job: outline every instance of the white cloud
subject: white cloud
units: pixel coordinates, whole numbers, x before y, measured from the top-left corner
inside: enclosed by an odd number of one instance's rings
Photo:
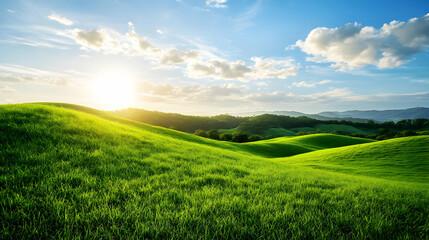
[[[135,33],[134,26],[130,21],[128,34],[121,34],[113,30],[103,28],[98,30],[94,29],[89,31],[78,29],[68,30],[68,36],[73,39],[83,47],[81,49],[98,51],[107,54],[124,54],[130,56],[143,56],[162,66],[181,64],[185,66],[187,75],[193,78],[209,78],[247,81],[253,79],[260,79],[275,78],[284,79],[290,76],[296,75],[298,67],[294,64],[292,60],[277,60],[266,58],[265,59],[256,57],[251,58],[255,65],[247,65],[243,60],[229,61],[221,58],[205,50],[185,50],[173,48],[161,48],[154,45],[146,38]]]
[[[0,93],[4,93],[4,94],[16,92],[16,90],[5,85],[0,85]]]
[[[64,25],[69,26],[73,25],[73,22],[70,20],[57,14],[54,12],[52,12],[48,17],[49,19],[57,22]]]
[[[38,84],[61,85],[68,85],[71,80],[71,75],[54,72],[42,70],[34,68],[26,67],[19,65],[0,65],[0,82],[14,82],[29,83]]]
[[[257,86],[264,87],[269,85],[265,82],[257,82]]]
[[[277,78],[281,79],[285,79],[290,76],[296,76],[298,67],[294,65],[292,60],[274,60],[268,58],[264,59],[256,57],[252,57],[251,60],[254,61],[254,78],[258,79]]]
[[[325,84],[330,83],[333,81],[331,80],[321,80],[323,81],[319,81],[318,84],[323,84],[321,85]]]
[[[104,37],[103,31],[101,29],[100,31],[96,30],[85,31],[81,30],[83,31],[77,31],[76,34],[76,39],[82,43],[82,44],[87,46],[90,47],[95,47],[97,48],[102,46],[103,45]]]
[[[133,23],[132,22],[128,22],[129,30],[130,33],[135,33],[135,28]]]
[[[307,87],[309,88],[314,87],[317,85],[313,82],[310,82],[303,81],[299,82],[293,82],[292,85],[298,87]]]
[[[236,79],[246,81],[253,79],[268,79],[273,78],[286,79],[287,77],[296,75],[298,67],[293,64],[290,60],[275,60],[267,58],[265,59],[254,57],[250,59],[254,62],[254,65],[246,65],[244,61],[229,62],[224,60],[214,60],[206,62],[193,62],[188,65],[187,72],[190,77],[199,78],[213,77],[219,79]]]
[[[203,78],[212,77],[218,79],[236,79],[245,81],[247,80],[246,75],[253,71],[242,61],[229,62],[224,60],[212,60],[207,62],[193,62],[187,65],[187,72],[188,76],[195,78]]]
[[[200,53],[198,51],[192,50],[188,51],[171,48],[171,49],[166,50],[161,54],[160,63],[163,64],[176,64],[183,63],[189,60],[190,59],[196,59],[198,58]]]
[[[393,21],[388,24],[384,24],[380,29],[376,29],[370,26],[365,26],[355,23],[350,23],[338,28],[330,28],[320,27],[312,30],[304,41],[300,40],[296,42],[295,47],[299,47],[302,51],[314,56],[306,59],[309,61],[318,62],[332,62],[331,67],[337,68],[343,71],[372,64],[380,68],[392,68],[403,64],[410,60],[410,56],[426,50],[429,45],[429,14],[427,14],[420,18],[413,18],[406,22]]]
[[[140,100],[148,106],[163,106],[167,109],[176,109],[176,111],[189,112],[197,113],[218,111],[220,106],[223,112],[227,111],[234,112],[265,110],[288,110],[305,111],[305,109],[311,109],[311,111],[321,111],[331,109],[333,105],[344,109],[373,107],[373,105],[390,107],[395,105],[405,107],[415,106],[415,102],[425,102],[429,101],[429,92],[423,92],[400,94],[387,93],[383,94],[364,95],[356,94],[346,88],[339,88],[321,92],[317,92],[310,94],[299,94],[281,91],[250,93],[248,87],[231,84],[226,84],[210,86],[193,85],[180,87],[169,84],[170,83],[158,85],[145,82],[140,85],[139,94]],[[200,109],[203,103],[204,108]]]
[[[16,11],[15,10],[7,9],[7,12],[10,13],[16,13]]]
[[[158,29],[155,31],[159,34],[163,34],[163,31],[159,29]]]
[[[206,0],[206,5],[210,7],[219,8],[226,8],[227,6],[226,4],[228,0]]]
[[[321,85],[326,84],[332,82],[331,80],[324,80],[317,82],[312,82],[314,81],[310,82],[304,81],[297,82],[293,82],[292,85],[298,87],[303,87],[312,88],[317,86],[315,85]]]
[[[229,99],[239,99],[243,94],[247,87],[242,86],[238,86],[231,84],[216,85],[207,87],[205,87],[198,85],[193,85],[182,87],[177,87],[170,84],[155,85],[147,82],[140,83],[139,92],[140,96],[143,101],[152,102],[171,102],[202,103],[200,102],[209,103],[217,103],[224,100]]]

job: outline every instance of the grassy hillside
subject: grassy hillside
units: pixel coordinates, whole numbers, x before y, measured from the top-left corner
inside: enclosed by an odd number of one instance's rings
[[[241,123],[247,120],[249,117],[238,117],[225,114],[224,115],[210,116],[197,116],[185,115],[174,113],[166,113],[154,111],[150,111],[139,109],[130,108],[128,109],[119,110],[113,112],[114,114],[133,120],[149,124],[168,128],[190,133],[194,133],[198,129],[208,130],[215,129],[220,129],[224,128],[227,129],[237,127]]]
[[[375,129],[360,129],[352,126],[341,124],[318,124],[313,127],[294,128],[290,130],[297,132],[301,131],[306,132],[315,131],[318,129],[323,130],[321,131],[332,132],[337,131],[350,134],[351,133],[357,133],[361,134],[370,135],[374,134],[378,131]]]
[[[312,135],[293,137],[283,137],[260,141],[241,144],[235,144],[238,148],[247,152],[257,155],[270,158],[275,157],[285,157],[327,148],[335,148],[345,146],[365,143],[372,142],[372,140],[329,134],[314,134]]]
[[[291,157],[282,160],[287,163],[302,165],[339,172],[343,172],[384,178],[389,179],[416,182],[429,182],[429,136],[417,136],[415,137],[407,137],[394,139],[362,145],[350,146],[337,149],[329,149]]]
[[[385,179],[384,175],[360,176],[358,171],[352,174],[338,173],[331,169],[316,169],[298,160],[288,163],[284,157],[281,162],[245,152],[246,144],[240,145],[204,139],[188,134],[134,122],[103,112],[71,105],[22,104],[18,105],[0,105],[0,235],[1,239],[118,238],[144,238],[233,239],[237,238],[252,239],[282,238],[293,239],[326,238],[330,239],[347,238],[401,238],[424,239],[429,237],[429,199],[428,184],[422,182],[419,173],[424,176],[424,169],[405,181],[402,176],[394,181]],[[427,152],[423,145],[414,145],[414,139],[397,147],[402,149],[411,148],[407,161],[427,164],[428,158],[411,152]],[[327,140],[296,138],[297,145],[318,149],[333,146],[324,144]],[[374,146],[379,142],[316,151],[296,156],[358,147]],[[385,170],[400,175],[404,169],[384,165]],[[386,152],[385,159],[399,160]],[[427,137],[415,138],[415,142],[427,141]],[[355,168],[366,168],[364,163]],[[287,141],[286,138],[271,141]],[[330,152],[322,157],[328,159]]]
[[[296,133],[292,131],[282,128],[268,128],[263,134],[263,136],[296,136]]]

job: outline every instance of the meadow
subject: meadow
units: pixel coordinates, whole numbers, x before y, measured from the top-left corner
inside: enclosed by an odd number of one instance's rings
[[[0,105],[0,239],[144,239],[342,239],[347,238],[370,239],[429,239],[429,136],[417,136],[378,141],[327,134],[277,138],[249,143],[222,142],[129,120],[109,113],[75,105],[61,104]]]

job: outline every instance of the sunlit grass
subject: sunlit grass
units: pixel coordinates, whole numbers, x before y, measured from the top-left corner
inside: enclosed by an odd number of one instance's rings
[[[289,164],[286,157],[280,160],[261,157],[267,150],[249,150],[250,143],[242,145],[200,138],[192,135],[134,122],[91,109],[75,106],[79,111],[39,104],[0,105],[0,235],[2,239],[123,238],[236,239],[256,239],[371,238],[402,238],[423,239],[429,237],[429,199],[428,184],[421,181],[428,158],[418,154],[407,154],[408,162],[421,162],[424,170],[415,175],[407,176],[408,170],[385,164],[379,179],[361,173],[368,169],[363,161],[372,161],[374,150],[359,158],[344,149],[361,147],[354,152],[377,148],[378,142],[311,152],[306,154],[319,154],[323,162],[335,157],[334,166],[359,160],[354,172],[316,169],[307,162],[300,163],[298,154]],[[340,141],[333,135],[296,137],[294,145],[316,150],[331,147],[333,137],[343,145],[362,143],[346,137]],[[427,136],[400,143],[401,148],[425,153],[426,149],[412,144],[416,141],[427,141]],[[374,161],[382,159],[394,161],[401,160],[385,150],[386,158],[374,157]],[[286,138],[267,141],[260,144],[285,144]],[[392,181],[383,176],[388,170],[400,177]],[[391,140],[383,142],[387,148]],[[339,155],[344,151],[344,158]]]

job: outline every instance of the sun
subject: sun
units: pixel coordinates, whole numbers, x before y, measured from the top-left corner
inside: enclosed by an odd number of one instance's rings
[[[99,75],[96,80],[93,86],[93,90],[97,103],[106,107],[110,109],[119,109],[123,108],[130,107],[134,99],[134,82],[130,76],[124,73],[116,72]]]

